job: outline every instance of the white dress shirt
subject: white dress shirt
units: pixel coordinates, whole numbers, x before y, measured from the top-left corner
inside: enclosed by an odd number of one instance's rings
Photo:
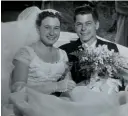
[[[96,46],[97,40],[96,40],[90,45],[86,44],[88,43],[83,43],[82,46],[90,47],[95,48]]]

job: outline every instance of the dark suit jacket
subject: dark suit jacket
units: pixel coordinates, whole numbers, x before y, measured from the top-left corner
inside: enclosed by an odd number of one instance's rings
[[[65,50],[68,56],[70,62],[73,62],[73,66],[71,70],[72,78],[76,83],[78,83],[84,80],[88,80],[86,79],[91,77],[88,77],[91,75],[86,75],[86,77],[81,75],[83,74],[78,71],[80,67],[79,68],[78,62],[78,58],[70,54],[71,53],[74,51],[78,50],[79,48],[80,45],[81,47],[81,42],[79,38],[78,40],[74,41],[73,41],[70,43],[60,46],[61,49]],[[105,45],[103,44],[107,45],[109,50],[110,50],[114,49],[116,53],[117,51],[118,53],[118,49],[116,45],[117,44],[112,43],[97,39],[97,41],[96,46],[101,45]]]

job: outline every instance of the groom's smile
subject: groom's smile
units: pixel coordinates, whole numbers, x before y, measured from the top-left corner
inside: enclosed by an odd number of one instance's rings
[[[93,18],[92,14],[78,14],[77,16],[76,14],[75,29],[75,30],[80,39],[82,43],[87,42],[94,40],[95,42],[96,36],[96,23]]]

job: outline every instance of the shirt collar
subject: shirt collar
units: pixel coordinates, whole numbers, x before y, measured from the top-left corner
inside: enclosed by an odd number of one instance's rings
[[[95,48],[96,46],[97,40],[96,40],[89,46]],[[87,46],[89,45],[86,43],[81,44]]]

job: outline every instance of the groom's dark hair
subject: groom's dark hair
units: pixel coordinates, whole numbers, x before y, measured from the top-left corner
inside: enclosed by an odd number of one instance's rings
[[[88,5],[84,5],[82,6],[76,7],[74,11],[74,21],[76,21],[76,16],[80,14],[83,15],[88,14],[92,14],[94,21],[98,21],[98,15],[97,11],[95,7],[92,7]]]

